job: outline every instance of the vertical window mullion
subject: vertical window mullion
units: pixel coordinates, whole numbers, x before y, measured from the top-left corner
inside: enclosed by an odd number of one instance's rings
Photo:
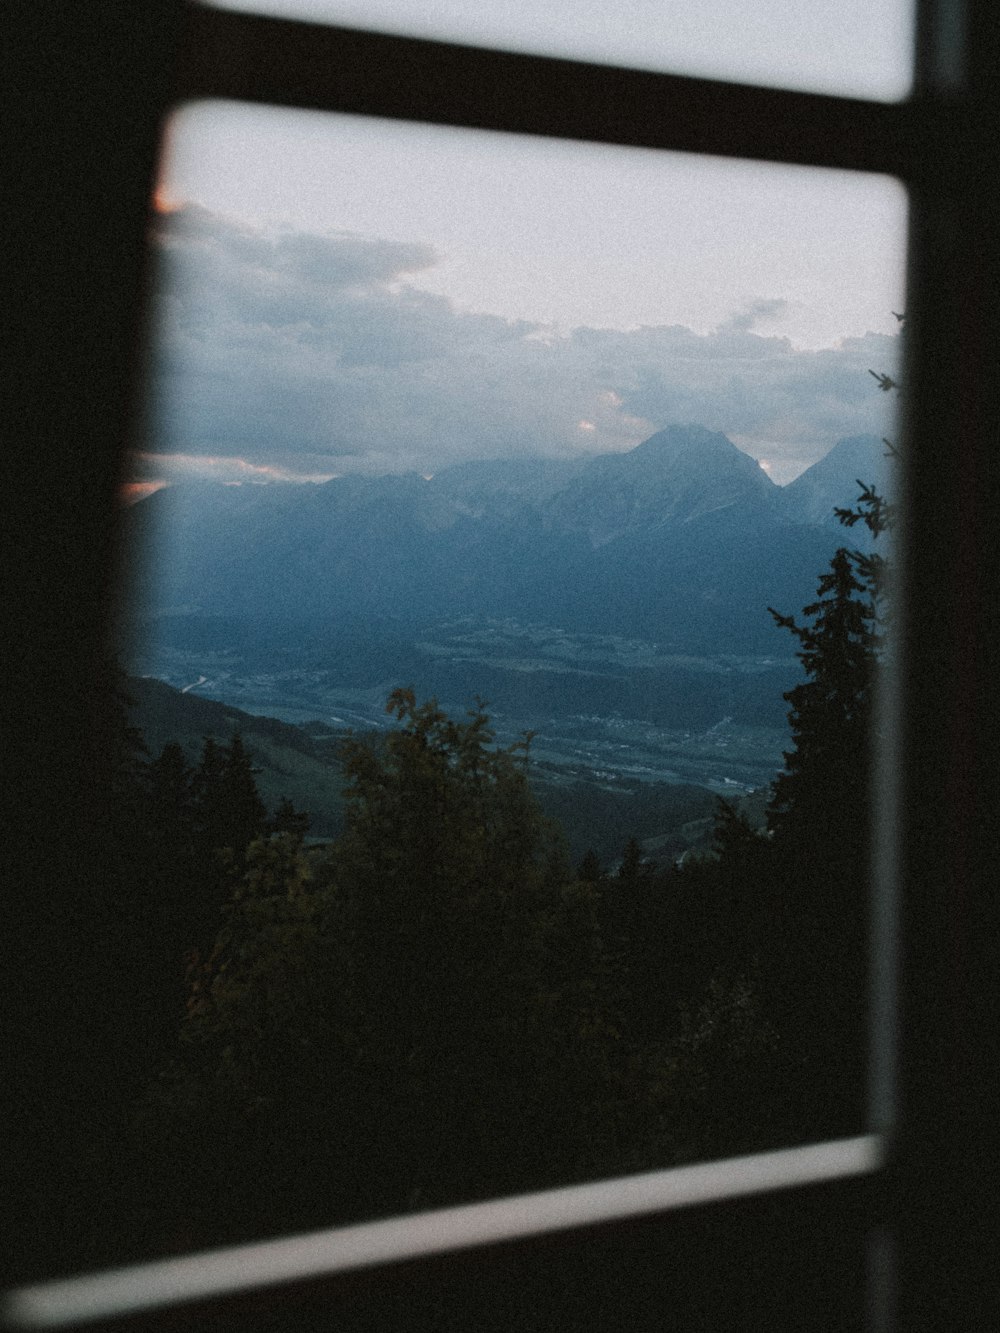
[[[1000,211],[997,200],[999,110],[997,81],[998,19],[992,0],[928,0],[920,8],[917,98],[934,102],[936,131],[914,168],[902,543],[904,572],[901,624],[902,733],[900,823],[901,1014],[898,1200],[900,1327],[918,1327],[931,1308],[940,1327],[988,1327],[1000,1310],[993,1249],[998,1221],[996,1182],[984,1167],[995,1155],[998,897],[1000,879],[995,788],[998,761],[996,693],[1000,623],[1000,437],[996,405],[1000,400]]]

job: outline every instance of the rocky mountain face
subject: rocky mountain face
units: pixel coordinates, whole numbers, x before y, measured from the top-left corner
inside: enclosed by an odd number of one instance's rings
[[[787,652],[787,645],[766,614],[768,604],[792,612],[812,598],[816,579],[837,544],[853,539],[831,520],[832,507],[855,500],[855,477],[878,482],[882,445],[872,437],[845,441],[788,487],[777,488],[757,464],[722,435],[696,426],[671,426],[626,453],[575,460],[501,460],[456,465],[426,479],[419,475],[339,478],[322,485],[217,487],[177,486],[158,491],[128,512],[133,544],[148,553],[137,581],[139,611],[331,625],[339,621],[414,624],[447,616],[515,617],[584,632],[641,635],[675,652]]]
[[[861,485],[872,485],[881,495],[888,495],[892,489],[892,470],[890,454],[886,442],[869,435],[842,439],[819,461],[782,489],[781,500],[783,513],[788,521],[841,528],[833,509],[853,504]],[[861,536],[861,529],[855,528],[855,536]]]
[[[671,428],[657,433],[631,452],[595,457],[544,504],[543,511],[553,527],[566,532],[584,532],[594,548],[632,535],[664,533],[725,509],[766,512],[778,490],[752,458],[738,450],[725,436],[696,426]]]

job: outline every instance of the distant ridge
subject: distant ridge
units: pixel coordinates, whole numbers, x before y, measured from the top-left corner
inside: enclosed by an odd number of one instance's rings
[[[512,616],[581,632],[639,634],[677,652],[779,652],[788,647],[766,613],[767,605],[796,609],[812,598],[816,578],[842,535],[831,509],[853,501],[864,462],[879,455],[874,436],[845,441],[788,487],[777,487],[756,462],[720,433],[692,424],[668,426],[629,451],[573,460],[521,459],[456,464],[432,476],[345,476],[317,486],[166,487],[130,508],[124,518],[138,542],[145,540],[160,553],[139,578],[138,609],[147,617],[183,607],[187,615],[234,617],[251,626],[266,617],[325,627],[341,622],[418,624],[449,616]]]

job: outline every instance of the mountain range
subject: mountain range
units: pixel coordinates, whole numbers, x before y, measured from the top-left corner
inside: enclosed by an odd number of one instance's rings
[[[414,626],[464,616],[557,625],[575,633],[620,634],[656,640],[665,652],[705,654],[788,653],[787,637],[774,627],[766,607],[794,612],[813,597],[817,577],[837,544],[857,545],[865,536],[860,526],[847,535],[833,517],[833,507],[854,502],[858,479],[886,488],[885,446],[873,435],[842,440],[820,461],[783,489],[724,435],[695,425],[673,425],[627,452],[570,460],[530,459],[460,463],[433,475],[344,476],[320,485],[169,486],[153,494],[127,512],[133,550],[147,553],[138,563],[134,604],[141,618],[212,617],[243,624],[335,627],[339,624]]]

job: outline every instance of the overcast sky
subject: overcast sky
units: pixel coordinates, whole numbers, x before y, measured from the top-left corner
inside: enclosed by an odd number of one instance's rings
[[[162,262],[148,446],[135,475],[147,481],[199,476],[228,480],[328,477],[347,471],[434,470],[462,458],[623,450],[670,422],[695,422],[724,431],[783,483],[848,434],[889,430],[890,401],[875,389],[867,368],[893,369],[899,348],[894,310],[902,310],[906,198],[897,183],[879,178],[740,163],[220,104],[203,104],[178,114],[168,136],[159,193],[162,210],[154,241]]]

